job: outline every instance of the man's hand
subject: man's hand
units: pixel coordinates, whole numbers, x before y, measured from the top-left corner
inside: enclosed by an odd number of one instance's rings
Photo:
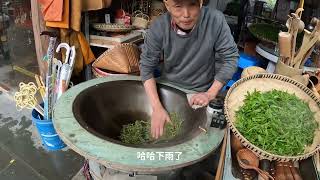
[[[151,120],[151,133],[152,137],[157,139],[161,136],[163,135],[163,131],[165,123],[171,123],[170,118],[167,112],[163,107],[161,103],[157,92],[156,83],[153,77],[150,79],[144,82],[144,86],[148,97],[152,107],[153,113],[152,111]]]
[[[197,105],[202,106],[206,106],[208,105],[210,101],[214,99],[214,97],[211,97],[209,93],[207,92],[200,92],[202,93],[198,93],[192,96],[189,102],[190,106]]]
[[[153,138],[157,139],[163,135],[163,131],[165,123],[171,123],[170,118],[166,110],[161,106],[160,107],[154,108],[152,113],[151,122],[151,134]]]
[[[211,100],[215,99],[218,94],[218,93],[222,88],[224,84],[216,80],[215,80],[212,85],[208,90],[209,91],[198,93],[192,96],[189,102],[190,106],[196,105],[203,106],[207,106]]]

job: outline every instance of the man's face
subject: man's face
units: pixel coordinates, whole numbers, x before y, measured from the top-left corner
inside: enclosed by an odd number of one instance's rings
[[[183,1],[178,3],[173,0],[165,0],[165,4],[167,9],[171,15],[173,19],[173,20],[178,26],[184,30],[190,30],[193,28],[197,21],[200,14],[200,3],[184,2]]]

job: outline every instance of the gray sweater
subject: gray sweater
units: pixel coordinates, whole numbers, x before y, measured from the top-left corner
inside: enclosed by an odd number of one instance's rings
[[[140,68],[142,81],[145,81],[153,77],[153,73],[159,62],[162,52],[164,56],[164,66],[162,72],[162,77],[171,83],[183,88],[196,91],[207,91],[210,87],[215,79],[225,84],[231,78],[236,71],[239,56],[237,48],[223,14],[219,11],[203,7],[197,23],[194,29],[185,36],[178,35],[171,26],[171,16],[167,13],[162,15],[155,20],[148,31],[145,38],[140,61]]]

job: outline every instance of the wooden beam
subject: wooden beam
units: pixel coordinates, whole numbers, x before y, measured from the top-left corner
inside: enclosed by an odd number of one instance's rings
[[[37,59],[39,67],[40,75],[43,77],[45,77],[47,66],[46,62],[45,62],[42,60],[45,54],[46,54],[46,50],[48,46],[48,37],[43,36],[41,37],[40,38],[40,33],[46,29],[42,14],[40,10],[40,6],[37,0],[31,0],[32,21],[34,36],[36,53],[37,55]]]

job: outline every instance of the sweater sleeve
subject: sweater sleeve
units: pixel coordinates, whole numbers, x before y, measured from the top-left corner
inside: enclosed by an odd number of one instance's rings
[[[161,54],[162,48],[163,28],[161,27],[161,23],[160,19],[157,19],[151,26],[149,30],[147,32],[144,40],[144,44],[142,47],[142,52],[140,58],[140,65],[139,63],[140,68],[141,80],[144,81],[153,78],[153,74],[156,67],[158,66]]]
[[[221,68],[218,71],[215,76],[215,80],[216,80],[225,84],[226,83],[230,80],[237,69],[237,65],[239,57],[239,55],[236,43],[235,43],[233,38],[229,27],[226,21],[224,16],[221,12],[217,12],[218,14],[216,18],[217,21],[219,26],[216,33],[215,50],[218,54],[220,58],[217,59],[217,64],[221,64]]]

